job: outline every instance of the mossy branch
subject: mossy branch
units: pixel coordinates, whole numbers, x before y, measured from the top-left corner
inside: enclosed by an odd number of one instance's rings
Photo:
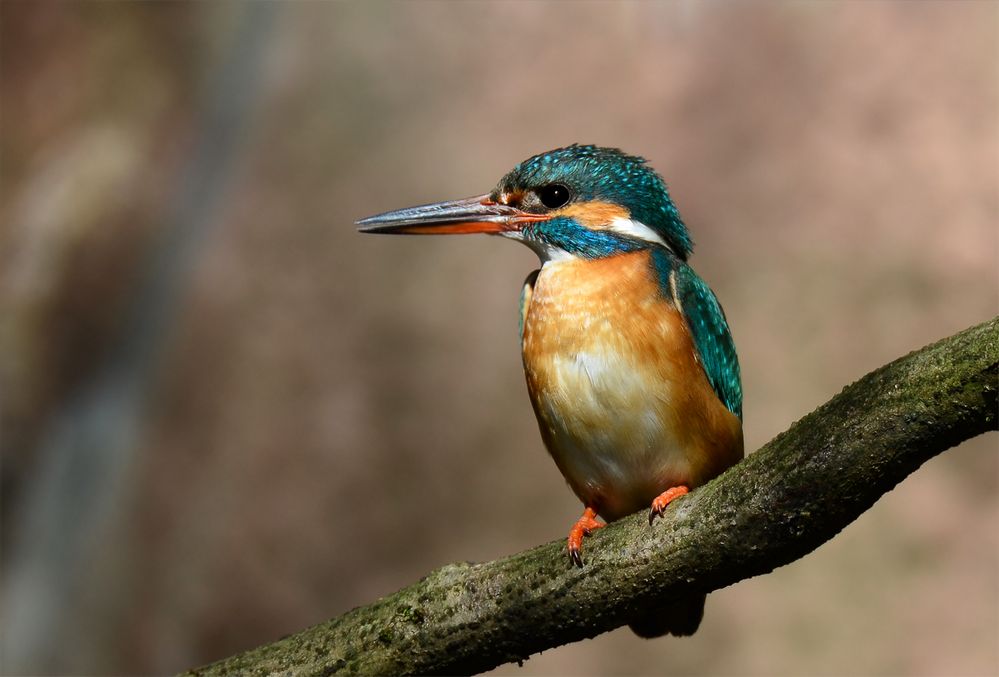
[[[712,591],[793,562],[831,538],[928,459],[962,441],[997,428],[997,390],[999,386],[999,321],[998,317],[897,360],[865,376],[721,476],[671,505],[664,519],[650,529],[644,513],[634,515],[597,532],[587,543],[585,569],[571,567],[562,539],[492,563],[448,565],[395,594],[278,641],[192,671],[191,675],[273,674],[324,675],[335,673],[472,673],[526,658],[535,652],[603,633],[627,623],[632,616],[694,591]]]

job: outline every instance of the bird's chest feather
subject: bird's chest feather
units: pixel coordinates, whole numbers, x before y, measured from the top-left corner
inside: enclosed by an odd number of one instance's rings
[[[538,276],[525,314],[522,347],[528,387],[546,446],[575,493],[588,505],[595,505],[602,516],[613,520],[644,506],[667,487],[682,484],[695,486],[716,474],[712,457],[731,453],[732,440],[715,439],[719,423],[731,429],[733,416],[718,402],[699,364],[681,313],[663,293],[652,272],[646,251],[593,260],[567,260],[545,264]],[[741,429],[739,425],[738,453],[741,457]]]

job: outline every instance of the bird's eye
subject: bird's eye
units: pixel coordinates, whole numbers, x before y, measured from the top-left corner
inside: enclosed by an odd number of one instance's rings
[[[570,198],[570,193],[568,188],[561,184],[550,184],[540,188],[536,192],[542,204],[549,209],[556,209],[566,204]]]

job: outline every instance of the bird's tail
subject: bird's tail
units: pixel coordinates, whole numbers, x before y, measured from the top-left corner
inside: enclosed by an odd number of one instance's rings
[[[668,634],[676,636],[689,636],[694,634],[698,628],[703,617],[706,595],[694,595],[657,608],[633,620],[629,625],[632,631],[640,637],[651,639]]]

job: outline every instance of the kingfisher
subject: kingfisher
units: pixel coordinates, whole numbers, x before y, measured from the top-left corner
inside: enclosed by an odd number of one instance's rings
[[[687,263],[694,244],[662,177],[641,158],[614,148],[575,144],[533,156],[512,168],[489,194],[381,213],[356,222],[362,232],[402,234],[489,234],[523,242],[539,256],[541,267],[528,275],[521,292],[519,332],[528,391],[545,446],[584,509],[567,536],[568,559],[582,568],[582,540],[596,529],[646,507],[651,527],[670,502],[712,479],[743,458],[742,391],[738,358],[726,317],[714,293]],[[699,593],[632,621],[631,628],[642,637],[694,634],[703,616],[705,595]]]

